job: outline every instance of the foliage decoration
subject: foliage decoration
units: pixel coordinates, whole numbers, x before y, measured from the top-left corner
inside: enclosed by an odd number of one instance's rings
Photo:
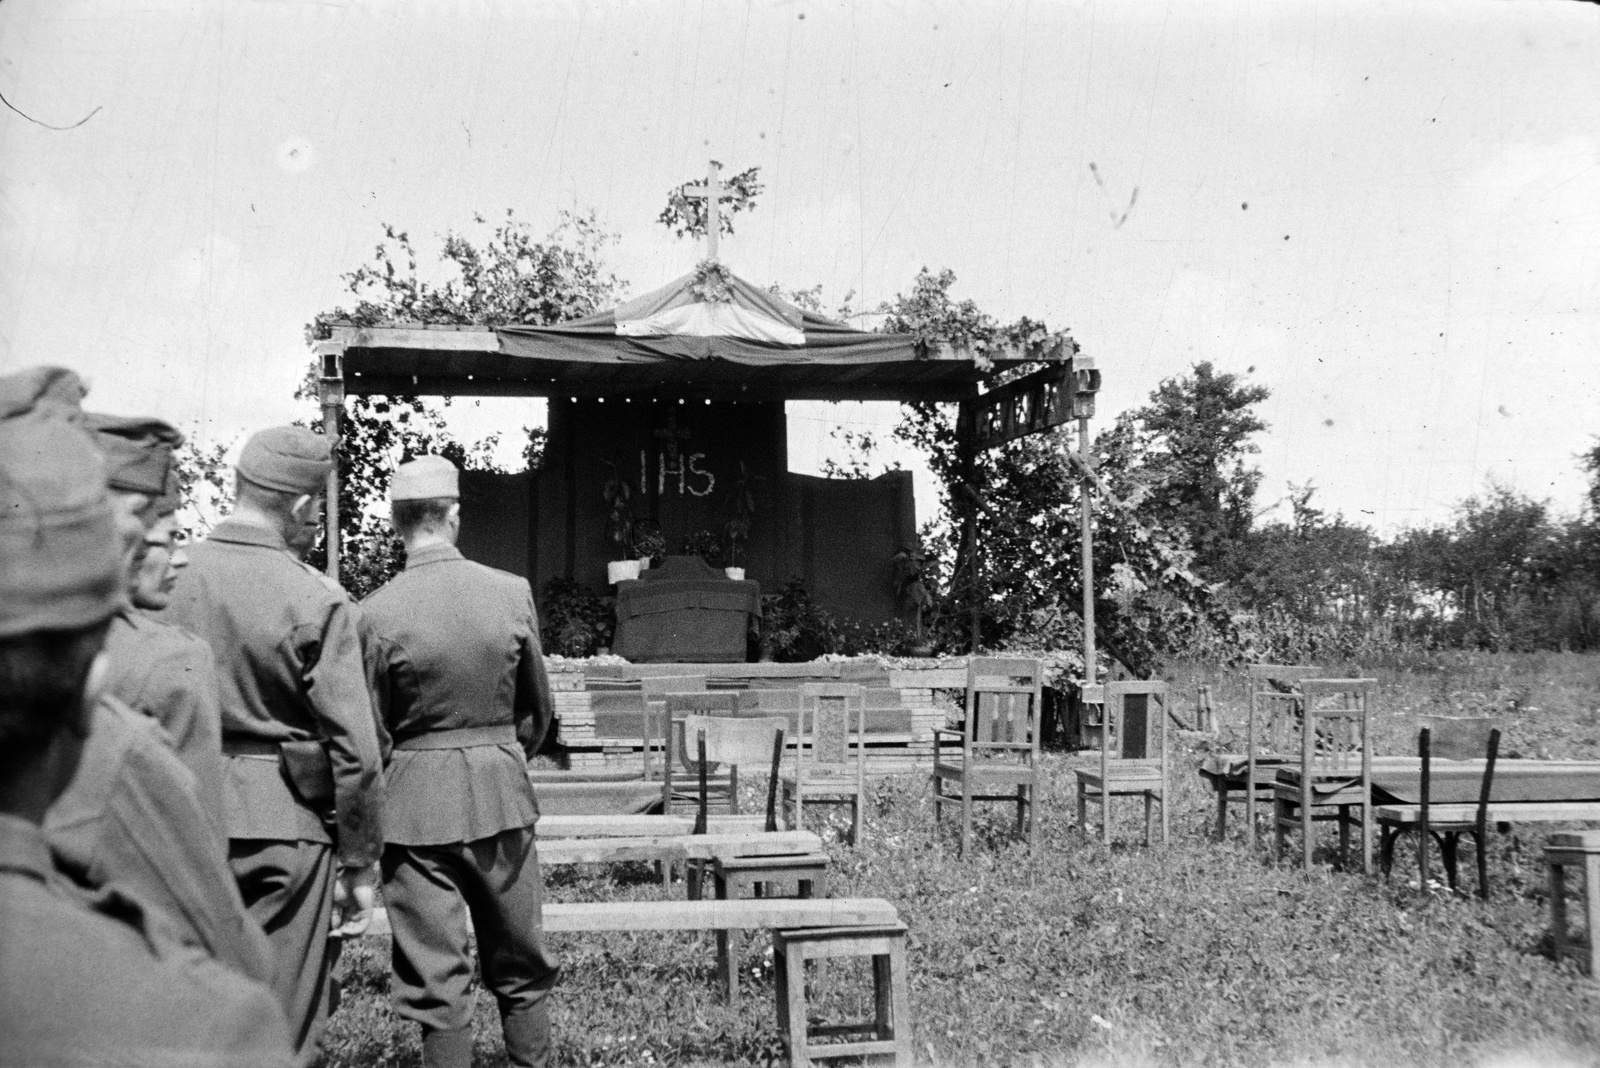
[[[679,237],[705,235],[708,228],[708,212],[706,200],[688,196],[691,186],[704,185],[705,178],[686,181],[669,192],[667,205],[656,219]],[[759,167],[752,167],[720,181],[724,187],[719,203],[719,234],[734,234],[733,216],[754,208],[756,199],[765,189],[759,181]],[[713,161],[720,169],[721,163]]]

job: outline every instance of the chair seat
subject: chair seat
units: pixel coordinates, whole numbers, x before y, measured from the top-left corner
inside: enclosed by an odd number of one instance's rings
[[[933,773],[936,777],[957,779],[970,778],[975,781],[1004,782],[1021,784],[1034,782],[1037,776],[1034,768],[1016,765],[995,765],[991,766],[975,765],[964,767],[958,764],[935,763]]]
[[[809,798],[814,797],[829,798],[827,797],[852,798],[865,790],[854,778],[820,776],[816,778],[808,778],[797,787],[802,796]],[[796,792],[797,786],[796,781],[792,775],[781,781],[781,788],[787,796]]]
[[[1361,804],[1366,798],[1366,793],[1358,784],[1353,786],[1348,785],[1328,790],[1313,790],[1311,803],[1312,807]],[[1297,805],[1302,804],[1303,792],[1299,786],[1287,785],[1280,782],[1275,785],[1274,792],[1275,799],[1290,802]]]
[[[716,862],[716,869],[720,872],[780,871],[790,869],[827,867],[830,862],[829,855],[822,853],[769,856],[719,858]]]
[[[1152,774],[1147,773],[1135,774],[1114,772],[1104,781],[1098,771],[1080,771],[1076,772],[1077,780],[1081,786],[1104,792],[1108,783],[1110,793],[1138,793],[1149,792],[1159,796],[1164,788],[1159,772]]]

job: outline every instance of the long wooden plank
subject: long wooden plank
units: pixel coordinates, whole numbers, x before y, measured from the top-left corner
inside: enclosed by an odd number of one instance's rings
[[[869,926],[899,922],[897,910],[891,902],[881,899],[826,899],[743,898],[726,900],[547,903],[543,909],[543,928],[548,932],[746,929],[785,929],[842,926]]]
[[[668,835],[610,838],[545,839],[538,844],[539,859],[542,865],[692,859],[714,859],[718,857],[783,855],[816,852],[822,849],[821,837],[807,830],[767,833],[736,833]]]
[[[1487,822],[1562,822],[1600,821],[1600,802],[1572,802],[1536,803],[1491,803],[1487,809]],[[1464,803],[1430,805],[1430,824],[1469,823],[1476,819],[1477,805]],[[1420,822],[1420,805],[1382,805],[1374,808],[1377,820],[1412,825]]]
[[[637,814],[542,816],[535,827],[539,839],[591,838],[596,837],[634,837],[686,835],[692,831],[694,816]],[[711,833],[758,833],[764,831],[765,815],[709,815],[708,820]]]

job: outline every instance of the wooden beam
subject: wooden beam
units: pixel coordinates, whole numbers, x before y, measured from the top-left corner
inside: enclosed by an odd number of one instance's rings
[[[544,839],[608,838],[675,835],[688,835],[694,822],[693,817],[683,816],[636,814],[608,814],[604,815],[542,815],[535,827],[543,850]],[[764,824],[764,815],[711,815],[708,822],[713,833],[762,833]]]
[[[544,904],[543,929],[547,932],[814,928],[840,926],[874,926],[898,923],[898,913],[893,903],[883,899],[821,898],[805,899],[745,898],[724,900],[673,901],[623,901]]]
[[[684,834],[632,837],[555,839],[541,840],[537,846],[540,862],[545,865],[693,859],[708,860],[726,856],[765,856],[816,852],[822,849],[821,837],[809,831]]]

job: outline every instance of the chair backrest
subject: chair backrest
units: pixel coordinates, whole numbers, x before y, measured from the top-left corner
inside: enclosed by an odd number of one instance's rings
[[[1250,682],[1250,718],[1247,743],[1252,754],[1288,756],[1296,752],[1303,704],[1302,685],[1306,680],[1319,677],[1323,669],[1314,665],[1253,664],[1246,668]]]
[[[670,734],[669,717],[665,713],[664,696],[670,693],[697,693],[706,691],[707,678],[703,675],[685,674],[681,675],[647,676],[639,679],[643,703],[643,761],[644,777],[647,781],[653,778],[654,751],[658,743],[664,755]]]
[[[738,769],[742,766],[769,764],[766,815],[767,830],[776,830],[776,799],[787,721],[781,717],[733,717],[689,714],[680,719],[687,747],[692,756],[687,765],[697,780],[698,810],[694,833],[705,833],[707,828],[710,790],[708,776],[711,765],[729,765],[730,809],[737,813]]]
[[[865,714],[865,696],[862,686],[848,683],[807,683],[800,687],[801,704],[799,745],[795,754],[798,776],[804,781],[808,773],[833,776],[853,774],[858,780],[864,777]]]
[[[1169,686],[1164,680],[1126,680],[1105,683],[1105,727],[1101,731],[1102,762],[1113,760],[1147,762],[1166,759]],[[1117,750],[1112,752],[1113,736]]]
[[[966,717],[963,734],[963,748],[967,755],[1000,755],[1008,751],[1034,762],[1039,750],[1042,673],[1041,663],[1035,659],[975,657],[969,661],[966,697]]]
[[[1322,770],[1360,772],[1364,780],[1370,778],[1371,752],[1371,698],[1378,680],[1370,678],[1346,679],[1306,679],[1301,683],[1304,700],[1301,746],[1301,765]]]
[[[1484,759],[1490,736],[1495,731],[1495,721],[1490,717],[1451,717],[1430,715],[1423,717],[1423,725],[1419,732],[1419,745],[1421,733],[1426,730],[1430,735],[1429,756],[1433,759],[1460,760]]]
[[[658,721],[665,725],[665,736],[669,738],[670,763],[682,770],[692,770],[698,764],[693,752],[694,739],[684,732],[684,719],[692,715],[733,717],[738,710],[738,694],[733,691],[701,691],[697,692],[669,692],[662,694],[660,701],[663,715],[658,716]]]

